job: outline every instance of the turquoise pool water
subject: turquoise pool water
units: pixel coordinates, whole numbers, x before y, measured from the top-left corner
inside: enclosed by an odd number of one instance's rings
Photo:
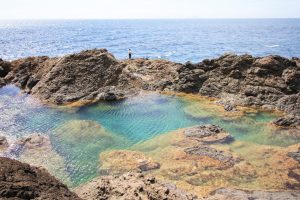
[[[17,138],[34,133],[40,133],[50,136],[54,151],[58,153],[64,160],[65,170],[71,181],[70,185],[75,186],[93,178],[98,174],[99,164],[99,154],[104,151],[111,149],[126,149],[137,143],[150,139],[160,134],[163,134],[177,129],[195,125],[211,123],[219,125],[232,134],[235,139],[254,143],[281,146],[286,146],[300,142],[300,138],[288,136],[284,134],[273,134],[268,123],[278,117],[274,114],[269,112],[251,112],[239,117],[232,117],[224,116],[222,112],[217,112],[209,107],[207,102],[203,103],[199,101],[181,97],[162,95],[155,93],[144,93],[138,96],[122,101],[110,103],[100,103],[89,106],[84,106],[79,108],[61,107],[51,107],[43,105],[37,100],[27,95],[21,93],[19,89],[13,86],[6,86],[0,89],[0,135],[5,135],[11,138]]]

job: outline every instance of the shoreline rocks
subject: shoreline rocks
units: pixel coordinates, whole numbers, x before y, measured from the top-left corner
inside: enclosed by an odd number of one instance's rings
[[[189,63],[183,64],[160,60],[135,59],[131,60],[118,60],[105,49],[94,49],[58,58],[38,57],[30,57],[9,62],[1,61],[0,65],[5,71],[0,78],[0,87],[6,84],[14,84],[26,92],[38,97],[43,101],[56,104],[68,104],[76,102],[87,104],[103,100],[113,101],[137,94],[140,90],[161,91],[170,91],[196,94],[223,99],[234,96],[231,102],[224,105],[224,110],[234,111],[236,105],[264,108],[278,109],[295,116],[300,116],[300,69],[299,59],[289,59],[274,55],[263,57],[255,57],[248,55],[225,54],[218,58],[209,60],[207,59],[195,64]]]

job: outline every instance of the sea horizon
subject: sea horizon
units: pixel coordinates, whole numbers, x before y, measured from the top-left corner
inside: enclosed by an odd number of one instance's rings
[[[218,57],[225,53],[244,54],[248,54],[256,56],[278,55],[289,58],[300,56],[300,18],[229,18],[225,19],[211,18],[206,19],[202,18],[198,18],[176,19],[172,19],[40,19],[0,20],[0,58],[7,60],[12,60],[32,56],[43,56],[56,57],[79,52],[83,50],[98,48],[104,48],[115,55],[117,59],[123,59],[127,58],[127,49],[132,48],[134,58],[162,59],[182,63],[189,61],[196,63],[206,59],[210,59]]]

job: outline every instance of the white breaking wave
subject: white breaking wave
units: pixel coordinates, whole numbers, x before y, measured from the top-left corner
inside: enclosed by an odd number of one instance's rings
[[[272,48],[279,47],[279,45],[264,45],[265,47]]]

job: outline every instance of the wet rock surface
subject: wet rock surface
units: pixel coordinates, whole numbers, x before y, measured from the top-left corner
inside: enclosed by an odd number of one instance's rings
[[[196,197],[192,195],[182,191],[178,189],[173,185],[169,184],[164,184],[160,182],[153,176],[147,175],[140,173],[127,173],[120,176],[108,176],[96,179],[85,185],[79,187],[74,190],[82,199],[89,200],[100,200],[117,199],[121,200],[130,199],[134,200],[137,199],[142,199],[149,200],[154,199],[191,200],[196,199]]]
[[[296,200],[300,198],[300,193],[298,192],[282,192],[278,191],[274,192],[262,191],[251,191],[234,189],[222,188],[211,193],[211,196],[204,199],[211,200],[261,200]]]
[[[68,200],[73,199],[75,200],[80,199],[77,195],[69,190],[66,185],[61,183],[47,172],[45,170],[41,169],[7,158],[0,157],[0,199],[26,199],[49,200]]]

